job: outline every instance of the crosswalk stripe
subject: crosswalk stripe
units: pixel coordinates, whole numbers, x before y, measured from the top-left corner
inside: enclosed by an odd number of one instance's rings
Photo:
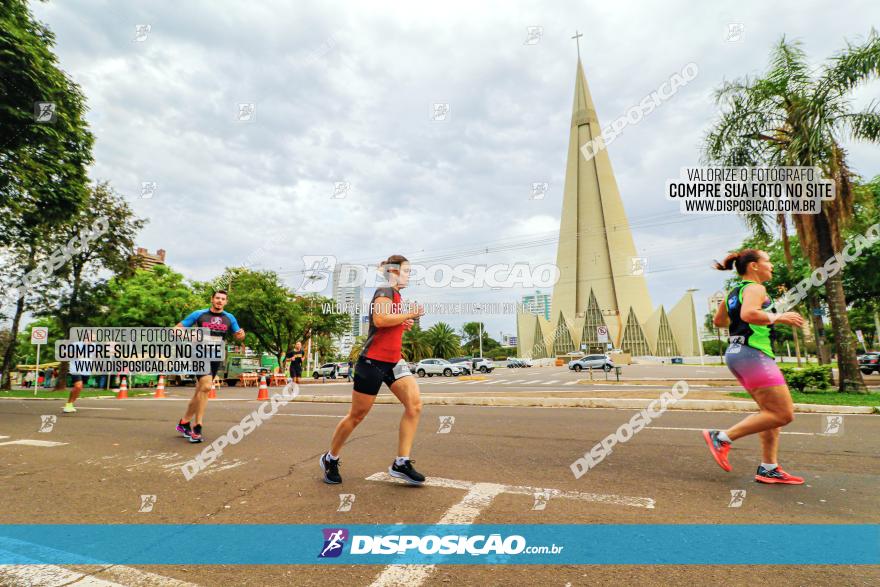
[[[577,381],[575,380],[574,381],[570,381],[563,384],[565,385],[573,385],[577,383]]]
[[[540,380],[533,380],[531,381],[524,381],[524,384],[532,384],[539,383],[542,381]]]
[[[543,385],[549,385],[553,384],[558,383],[558,380],[549,380],[551,381],[544,382]]]
[[[52,447],[64,445],[68,444],[63,442],[59,442],[36,440],[26,439],[17,440],[4,442],[0,443],[0,446],[13,445],[19,445],[43,447]]]

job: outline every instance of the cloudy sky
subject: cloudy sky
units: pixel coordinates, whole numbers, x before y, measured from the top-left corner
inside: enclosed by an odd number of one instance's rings
[[[415,260],[443,258],[450,263],[554,262],[577,56],[572,34],[579,29],[582,59],[601,123],[610,123],[690,61],[699,64],[699,76],[638,124],[627,127],[608,149],[639,253],[648,258],[648,282],[654,304],[674,304],[686,288],[696,287],[699,311],[725,277],[709,269],[708,263],[739,243],[746,231],[736,218],[683,216],[663,196],[664,183],[683,167],[698,164],[700,143],[716,112],[711,93],[724,80],[762,72],[772,45],[783,36],[800,40],[816,64],[880,24],[877,2],[837,1],[834,6],[812,1],[713,3],[677,2],[652,3],[590,2],[447,2],[423,5],[410,2],[234,2],[82,0],[31,4],[35,15],[55,32],[61,65],[86,93],[96,145],[92,178],[109,181],[148,221],[138,245],[167,251],[167,263],[192,279],[211,279],[226,267],[246,263],[277,271],[294,287],[302,281],[304,255],[331,255],[344,262],[374,263],[394,252]],[[424,301],[517,301],[525,290],[422,290],[408,294]],[[878,147],[848,143],[852,168],[867,177],[880,173]],[[492,337],[516,332],[514,315],[484,316]],[[880,85],[874,83],[853,96],[857,106],[880,94]],[[531,184],[546,181],[550,188],[543,200],[530,198]],[[431,120],[433,104],[449,104],[447,120]],[[250,121],[239,120],[242,103],[255,105]],[[141,198],[143,182],[156,182],[153,197]],[[343,198],[332,198],[338,181],[350,185]],[[528,27],[541,27],[539,41],[527,42]],[[441,317],[456,326],[471,317]],[[426,315],[425,326],[442,318]]]

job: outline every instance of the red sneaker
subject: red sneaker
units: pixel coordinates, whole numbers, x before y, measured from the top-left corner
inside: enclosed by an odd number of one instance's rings
[[[730,448],[730,443],[722,441],[718,438],[719,430],[703,430],[702,435],[714,459],[722,469],[729,472],[732,468],[728,461],[728,455]]]
[[[770,472],[762,466],[759,466],[754,479],[758,482],[770,484],[790,484],[799,485],[804,483],[804,479],[800,477],[794,476],[787,473],[778,466]]]

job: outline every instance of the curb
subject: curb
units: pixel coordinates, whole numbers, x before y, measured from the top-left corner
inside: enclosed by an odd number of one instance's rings
[[[422,395],[422,404],[428,405],[490,406],[503,407],[534,407],[642,409],[657,399],[637,398],[586,398],[470,397]],[[755,412],[756,407],[753,401],[747,400],[693,400],[683,399],[667,406],[667,409],[679,410]],[[880,414],[880,406],[848,406],[794,403],[794,411],[798,413],[871,414],[876,413]],[[351,395],[301,395],[292,401],[314,403],[351,403]],[[394,404],[399,403],[394,396],[380,395],[374,401],[378,404]],[[40,398],[0,397],[0,400],[57,401],[60,398]],[[228,398],[223,401],[257,401],[253,398]],[[147,400],[156,398],[140,396],[129,399]],[[111,396],[104,396],[90,399],[116,399]]]
[[[422,404],[427,405],[496,406],[505,407],[540,407],[641,409],[646,407],[656,399],[633,398],[525,398],[440,396],[422,395]],[[737,401],[733,400],[691,400],[683,399],[667,406],[667,409],[690,410],[755,412],[757,406],[750,400]],[[880,410],[871,406],[846,406],[794,403],[795,412],[806,413],[871,414]],[[350,396],[330,396],[300,395],[295,401],[318,403],[350,403]],[[383,404],[393,404],[398,403],[395,397],[379,395],[374,403]]]

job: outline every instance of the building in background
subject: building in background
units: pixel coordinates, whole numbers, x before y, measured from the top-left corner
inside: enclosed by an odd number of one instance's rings
[[[518,355],[526,357],[541,358],[559,357],[580,349],[593,353],[616,347],[635,356],[698,356],[701,351],[692,292],[687,292],[668,312],[663,306],[653,307],[645,276],[647,260],[638,254],[607,150],[601,147],[602,130],[579,57],[577,64],[563,194],[556,265],[560,275],[552,293],[552,302],[543,302],[544,312],[534,312],[524,303],[517,316]]]
[[[145,248],[139,246],[136,250],[135,261],[136,267],[151,270],[157,265],[165,265],[165,259],[166,251],[163,249],[158,249],[155,254],[152,254]]]
[[[350,353],[356,338],[362,333],[362,313],[361,309],[363,288],[362,287],[361,270],[358,266],[347,264],[337,264],[333,272],[333,287],[332,298],[337,308],[349,314],[351,319],[349,328],[334,340],[342,356],[346,356]]]
[[[533,294],[527,294],[522,297],[522,306],[523,310],[535,315],[542,316],[547,320],[550,320],[551,300],[550,294],[542,293],[539,289]]]

